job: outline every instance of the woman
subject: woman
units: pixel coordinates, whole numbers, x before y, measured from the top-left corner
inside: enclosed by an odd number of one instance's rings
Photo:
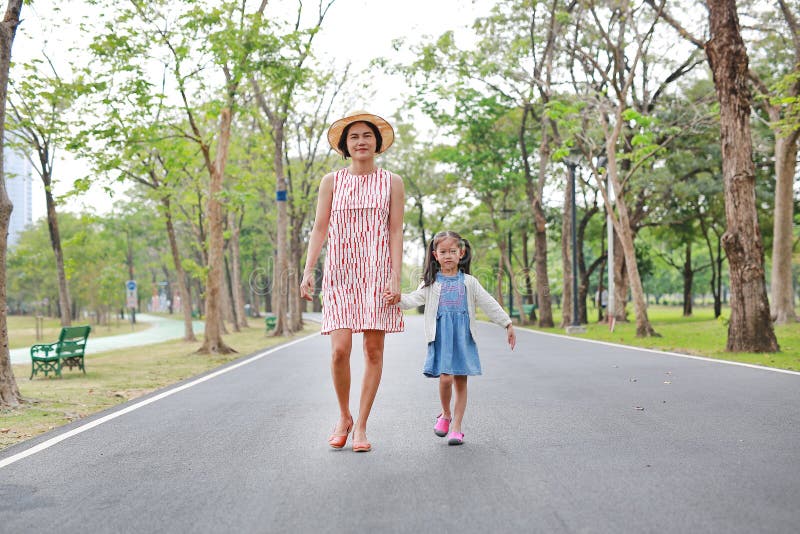
[[[320,184],[315,221],[309,240],[306,263],[300,289],[301,297],[310,301],[314,290],[314,267],[327,237],[328,243],[322,287],[323,317],[321,334],[331,335],[332,364],[331,370],[340,412],[339,419],[328,442],[332,448],[343,449],[351,430],[353,434],[353,451],[370,452],[371,446],[366,435],[367,421],[381,379],[385,333],[403,331],[402,312],[395,304],[400,300],[400,279],[402,263],[402,227],[404,207],[404,186],[400,176],[377,167],[374,157],[390,147],[394,139],[393,127],[380,116],[357,110],[334,122],[328,132],[328,140],[332,148],[351,162],[349,166],[324,176]],[[363,347],[365,366],[357,420],[353,420],[349,405],[352,334],[363,332]],[[382,294],[388,291],[389,297],[385,301]]]

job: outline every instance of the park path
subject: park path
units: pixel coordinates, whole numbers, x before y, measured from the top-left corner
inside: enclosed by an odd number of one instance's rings
[[[182,338],[184,334],[184,321],[143,313],[139,313],[136,318],[140,322],[146,322],[152,326],[142,331],[112,336],[96,337],[90,334],[86,347],[86,354],[94,354],[116,349],[152,344]],[[10,350],[11,364],[30,363],[30,347]],[[203,321],[193,321],[193,328],[196,333],[202,333]],[[57,341],[54,339],[42,342]],[[100,326],[96,328],[104,328]]]
[[[408,316],[406,333],[387,336],[383,379],[368,430],[374,451],[363,454],[330,450],[325,441],[337,414],[329,373],[329,338],[315,334],[240,360],[214,372],[56,430],[0,452],[0,523],[7,532],[173,532],[272,532],[617,533],[795,533],[800,522],[800,374],[737,365],[520,330],[515,352],[506,349],[503,329],[480,323],[478,332],[484,375],[470,379],[469,405],[464,424],[465,445],[450,448],[432,432],[437,406],[436,382],[420,375],[424,352],[421,316]],[[360,335],[354,338],[353,375],[361,377]]]

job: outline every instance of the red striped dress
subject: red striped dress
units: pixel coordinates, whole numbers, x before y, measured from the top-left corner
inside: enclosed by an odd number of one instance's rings
[[[387,332],[402,332],[404,327],[402,314],[398,306],[384,304],[383,293],[390,283],[391,263],[389,248],[389,217],[391,173],[380,168],[368,175],[352,175],[345,167],[335,174],[332,204],[330,216],[322,287],[323,307],[322,335],[337,329],[349,329],[356,333],[366,330],[381,330]]]

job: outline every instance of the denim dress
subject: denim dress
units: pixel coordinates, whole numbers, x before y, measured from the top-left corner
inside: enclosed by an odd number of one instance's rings
[[[477,347],[470,331],[466,289],[463,272],[453,276],[447,276],[437,273],[437,281],[441,287],[436,323],[436,333],[435,340],[428,344],[428,352],[423,371],[424,376],[437,377],[441,374],[458,375],[481,375],[481,367]]]

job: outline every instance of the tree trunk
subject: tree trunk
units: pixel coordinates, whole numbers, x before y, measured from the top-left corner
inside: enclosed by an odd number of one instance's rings
[[[315,288],[322,288],[323,274],[323,263],[321,259],[318,259],[315,277]],[[322,309],[321,292],[316,290],[312,302],[312,309],[314,312],[321,313]]]
[[[264,287],[260,282],[260,277],[256,277],[256,273],[262,272],[259,266],[259,258],[256,249],[253,248],[251,259],[252,259],[252,264],[251,275],[248,280],[248,288],[251,299],[251,310],[254,318],[261,318],[261,298],[264,294]]]
[[[205,327],[203,344],[197,352],[203,354],[227,354],[235,351],[224,343],[222,336],[222,322],[223,260],[223,248],[222,209],[219,197],[222,191],[222,184],[230,140],[231,112],[230,108],[224,108],[220,114],[220,130],[215,161],[210,173],[209,195],[207,201],[208,241],[208,270],[205,299]]]
[[[793,323],[798,321],[795,309],[792,269],[793,227],[793,186],[796,167],[798,130],[782,138],[780,132],[776,132],[775,153],[776,186],[775,193],[771,288],[772,299],[771,306],[773,315],[777,324]]]
[[[716,258],[717,272],[716,285],[714,289],[714,308],[715,318],[721,317],[722,309],[722,269],[724,261],[722,255],[722,242],[721,237],[718,237],[717,242],[717,260]]]
[[[547,238],[546,229],[547,221],[542,202],[543,189],[547,173],[545,164],[550,158],[548,127],[545,117],[542,117],[542,140],[539,150],[540,165],[537,191],[532,203],[532,209],[534,217],[534,241],[535,245],[534,252],[535,259],[536,291],[539,304],[539,327],[554,327],[549,279],[547,269]]]
[[[562,224],[562,240],[561,238],[563,279],[562,282],[562,316],[561,329],[572,324],[572,275],[571,236],[572,204],[571,206],[572,185],[572,181],[567,178],[566,183],[563,209]]]
[[[776,179],[771,287],[772,291],[771,309],[777,324],[796,323],[798,319],[794,306],[794,294],[792,271],[793,225],[793,189],[798,149],[797,143],[800,136],[800,127],[796,126],[792,131],[782,131],[781,122],[781,106],[769,105],[768,110],[775,134],[775,171]],[[797,13],[788,2],[782,0],[778,3],[791,35],[791,41],[794,54],[793,75],[800,75],[800,26],[797,19]],[[800,79],[796,78],[787,96],[797,98],[800,94]]]
[[[692,289],[694,272],[692,268],[692,253],[691,242],[686,243],[685,260],[682,271],[683,283],[683,316],[688,317],[692,316],[693,310],[693,300]]]
[[[598,315],[598,323],[603,322],[604,318],[603,295],[603,291],[608,289],[604,287],[604,274],[607,269],[606,267],[608,259],[608,251],[606,250],[605,237],[607,234],[607,218],[604,217],[603,227],[602,229],[600,250],[605,252],[604,256],[605,258],[601,263],[599,270],[597,296],[596,300]]]
[[[615,230],[614,235],[614,318],[615,322],[628,322],[627,313],[627,307],[629,288],[627,270],[624,251],[617,232]]]
[[[290,297],[291,306],[290,315],[291,325],[290,327],[292,331],[299,331],[303,329],[302,311],[305,305],[305,301],[300,298],[299,292],[293,288],[299,288],[300,283],[299,274],[302,270],[302,258],[304,251],[299,223],[297,227],[292,229],[290,239],[290,257],[291,267],[288,274],[288,286],[290,289]]]
[[[737,352],[774,352],[779,349],[771,321],[765,281],[763,244],[758,224],[755,197],[755,170],[752,158],[752,145],[750,125],[750,93],[748,85],[748,58],[740,32],[735,0],[708,0],[711,39],[706,44],[707,57],[712,71],[719,104],[725,204],[727,229],[722,238],[729,264],[731,291],[731,312],[726,350]]]
[[[276,325],[273,335],[289,335],[291,331],[290,325],[287,321],[287,297],[289,293],[288,280],[288,248],[287,244],[288,224],[287,199],[287,183],[285,178],[283,165],[284,123],[279,117],[271,121],[274,151],[274,160],[276,179],[277,220],[276,227],[277,236],[275,241],[277,251],[273,274],[273,311],[276,317]]]
[[[234,297],[234,291],[232,283],[232,275],[230,267],[230,262],[226,254],[223,253],[225,271],[224,272],[224,280],[225,284],[224,297],[224,318],[233,325],[233,332],[241,332],[238,311],[235,306]],[[223,326],[225,324],[223,320]]]
[[[54,254],[56,262],[57,276],[59,292],[59,300],[61,312],[61,326],[66,327],[71,326],[71,301],[65,271],[63,253],[60,240],[60,235],[54,199],[51,190],[51,177],[47,171],[43,171],[42,177],[45,187],[47,218],[51,244]]]
[[[231,281],[234,306],[240,327],[247,329],[248,325],[245,310],[245,302],[241,272],[240,235],[240,228],[233,210],[230,210],[228,216],[228,226],[231,234],[229,242],[230,244],[231,266]]]
[[[584,251],[584,244],[586,229],[590,221],[599,210],[596,205],[588,209],[585,209],[578,225],[576,238],[578,274],[578,316],[580,324],[588,324],[587,297],[590,278],[593,272],[598,266],[601,261],[599,257],[590,267],[587,273],[587,269]]]
[[[22,400],[13,372],[10,359],[7,318],[7,263],[7,239],[10,219],[13,208],[5,186],[4,161],[4,139],[6,100],[12,46],[18,24],[23,0],[9,0],[6,12],[3,21],[0,25],[0,407],[17,407]]]
[[[649,321],[646,302],[636,260],[633,231],[631,230],[630,219],[622,188],[617,173],[616,155],[614,148],[618,132],[610,138],[611,143],[606,149],[608,160],[608,170],[614,190],[616,208],[618,216],[613,219],[616,232],[619,238],[624,255],[626,269],[633,299],[636,322],[636,337],[658,336]],[[621,128],[621,118],[618,113],[616,129]],[[601,188],[605,186],[598,176],[598,182]],[[608,200],[608,191],[604,196]]]
[[[521,232],[522,240],[522,251],[524,266],[525,266],[524,271],[526,295],[526,303],[531,305],[535,304],[533,286],[530,273],[531,273],[530,264],[528,241],[529,236],[527,230],[523,229]],[[535,322],[537,319],[535,308],[531,308],[531,313],[524,317],[523,324],[527,324],[531,322]]]
[[[192,302],[190,293],[186,283],[186,276],[182,264],[175,231],[171,214],[171,203],[169,197],[166,196],[162,198],[162,203],[164,207],[166,227],[177,280],[184,322],[184,341],[197,341],[193,331],[192,316]]]

